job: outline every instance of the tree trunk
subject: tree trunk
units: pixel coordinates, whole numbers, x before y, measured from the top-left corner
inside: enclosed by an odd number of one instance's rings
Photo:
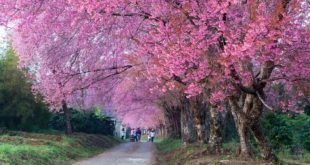
[[[165,130],[164,132],[165,128],[163,124],[160,124],[160,127],[161,137],[165,137]]]
[[[264,81],[269,79],[275,66],[274,61],[265,61],[261,66],[259,74],[255,76],[250,87],[246,87],[241,84],[237,84],[239,91],[229,97],[229,102],[231,109],[233,115],[235,120],[240,140],[241,156],[249,156],[251,152],[250,151],[248,143],[249,139],[248,133],[251,129],[261,150],[262,156],[264,159],[269,160],[276,161],[276,158],[268,144],[267,140],[262,132],[260,125],[260,118],[261,118],[264,106],[268,107],[264,101],[264,89],[267,83]],[[236,73],[233,67],[231,74],[233,78],[238,81],[240,81],[240,77]]]
[[[251,155],[250,145],[249,140],[250,134],[249,136],[250,131],[252,131],[256,141],[261,151],[261,155],[263,159],[270,161],[277,161],[277,159],[269,145],[267,140],[264,134],[263,133],[260,123],[260,118],[262,114],[263,109],[263,105],[259,98],[257,96],[250,94],[246,94],[245,98],[241,98],[245,100],[242,101],[243,105],[242,110],[241,109],[237,103],[236,100],[231,99],[229,100],[232,112],[233,115],[235,120],[240,140],[240,156],[243,157],[247,157]]]
[[[210,134],[210,112],[207,108],[206,106],[205,115],[205,120],[204,118],[205,124],[205,132],[204,130],[205,134],[205,136],[204,134],[205,138],[205,142],[209,142]]]
[[[248,119],[252,122],[247,122],[250,123],[249,126],[249,127],[252,131],[254,135],[256,141],[260,149],[262,158],[265,160],[272,161],[277,161],[277,159],[268,143],[267,139],[263,133],[260,123],[260,119],[262,115],[263,109],[263,104],[258,97],[259,96],[252,95],[248,95],[247,98],[249,97],[251,100],[251,107],[247,107],[248,109],[248,111],[246,111],[248,115]],[[261,91],[262,95],[264,94]]]
[[[206,142],[206,137],[205,139],[206,132],[205,134],[206,128],[205,126],[206,110],[201,108],[202,104],[199,99],[196,98],[198,97],[192,97],[190,101],[191,106],[191,110],[193,114],[194,119],[194,123],[197,133],[197,142],[201,144],[207,143]]]
[[[208,144],[208,146],[210,153],[215,154],[221,154],[221,148],[223,140],[223,135],[222,130],[223,128],[221,120],[221,116],[220,112],[215,108],[217,107],[211,106],[210,109],[210,136]]]
[[[237,125],[237,130],[239,135],[240,147],[240,151],[239,156],[244,159],[249,159],[251,155],[250,137],[250,133],[248,128],[245,122],[241,120],[239,120]]]
[[[262,128],[260,123],[255,123],[251,128],[252,131],[254,135],[255,139],[258,144],[259,147],[261,151],[261,155],[264,160],[271,161],[278,161],[277,158],[274,153],[273,153],[265,136],[263,133]]]
[[[196,131],[194,127],[193,118],[192,114],[190,110],[190,107],[189,102],[186,97],[182,103],[181,114],[181,135],[183,144],[187,145],[186,144],[195,142],[197,139]]]
[[[180,129],[181,125],[180,120],[180,110],[176,108],[168,106],[166,106],[164,110],[165,120],[166,118],[165,123],[167,124],[165,124],[167,129],[167,133],[168,137],[173,138],[179,138],[181,137],[181,133]]]
[[[181,138],[181,116],[180,109],[177,108],[173,111],[175,111],[174,116],[174,138],[178,138],[177,139]]]
[[[239,156],[242,158],[247,159],[250,157],[251,153],[250,142],[249,137],[250,137],[248,128],[246,122],[245,114],[243,114],[243,112],[240,108],[236,99],[236,98],[231,97],[230,99],[229,97],[229,106],[230,104],[232,114],[235,122],[236,127],[239,137],[240,148],[239,149]]]
[[[63,99],[62,104],[62,108],[64,113],[64,117],[66,129],[65,131],[67,135],[71,135],[73,133],[72,129],[71,120],[71,113],[67,106],[67,104]]]

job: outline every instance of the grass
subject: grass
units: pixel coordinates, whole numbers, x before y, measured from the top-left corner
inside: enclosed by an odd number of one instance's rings
[[[99,153],[106,149],[118,144],[120,140],[107,136],[99,135],[79,134],[75,134],[69,137],[64,135],[39,134],[35,133],[15,132],[10,132],[10,133],[0,136],[0,164],[3,165],[53,165],[51,164],[64,165],[69,164],[80,159],[90,157]]]
[[[185,165],[201,165],[199,164],[208,165],[227,165],[225,164],[234,165],[270,165],[270,163],[262,161],[259,156],[255,156],[253,160],[245,160],[241,158],[237,157],[238,148],[239,144],[235,141],[228,143],[224,143],[222,147],[223,155],[210,155],[207,148],[207,145],[194,144],[190,144],[183,146],[181,140],[171,139],[164,139],[156,143],[158,153],[157,154],[157,164],[159,165],[163,164],[168,165],[176,165],[180,164]],[[301,155],[292,155],[287,151],[283,151],[276,154],[280,160],[279,164],[288,165],[303,165],[310,164],[310,153],[305,153]]]
[[[297,161],[300,163],[298,164],[310,164],[310,153],[308,152],[306,152],[302,154],[296,155],[292,155],[290,151],[286,150],[284,150],[279,152],[278,151],[277,157],[278,155],[278,158],[284,162],[291,163],[293,164],[294,163]]]
[[[182,145],[182,144],[181,140],[177,139],[164,138],[166,139],[161,139],[156,142],[155,141],[158,150],[162,153],[167,153],[177,149],[178,147],[179,149]]]
[[[142,134],[141,137],[140,141],[141,139],[141,142],[148,142],[148,138],[146,134]],[[156,143],[163,141],[162,140],[162,138],[160,137],[155,136],[154,141]],[[129,141],[129,139],[126,140]]]

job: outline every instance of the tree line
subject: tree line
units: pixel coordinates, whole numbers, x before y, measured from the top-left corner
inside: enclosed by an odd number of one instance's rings
[[[170,138],[181,139],[184,144],[197,143],[204,144],[208,144],[208,154],[220,154],[223,152],[222,147],[224,143],[235,141],[239,142],[239,147],[237,155],[241,156],[244,158],[254,156],[253,143],[257,145],[260,150],[260,155],[262,158],[276,161],[277,159],[275,155],[278,151],[288,150],[295,154],[309,152],[310,137],[309,139],[310,128],[309,126],[310,122],[309,103],[305,102],[304,103],[302,114],[292,112],[286,113],[278,107],[276,111],[271,111],[262,107],[258,112],[261,116],[249,130],[245,131],[240,123],[244,122],[244,120],[235,114],[227,101],[224,102],[223,109],[219,110],[214,106],[205,102],[204,95],[200,95],[188,98],[186,96],[179,93],[173,93],[173,96],[163,98],[159,103],[165,117],[165,122],[158,126],[158,132],[161,133]],[[245,156],[241,155],[244,144],[249,155]],[[299,152],[295,150],[299,148]]]
[[[18,58],[12,48],[9,48],[5,53],[1,55],[0,64],[0,126],[2,129],[26,131],[37,132],[45,132],[51,130],[65,131],[65,123],[63,110],[56,112],[52,112],[44,101],[42,96],[38,94],[34,94],[32,91],[32,81],[27,74],[28,70],[22,70],[17,67],[18,63]],[[95,133],[109,135],[113,135],[114,129],[114,121],[109,117],[102,114],[101,109],[95,108],[85,110],[71,109],[70,110],[73,131],[78,132]]]

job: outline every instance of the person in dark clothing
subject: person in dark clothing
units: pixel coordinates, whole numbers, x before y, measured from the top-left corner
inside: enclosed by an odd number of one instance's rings
[[[125,140],[126,136],[125,128],[122,128],[121,133],[121,139],[124,140]]]
[[[142,132],[141,132],[140,128],[137,128],[136,133],[136,140],[137,142],[140,141]]]

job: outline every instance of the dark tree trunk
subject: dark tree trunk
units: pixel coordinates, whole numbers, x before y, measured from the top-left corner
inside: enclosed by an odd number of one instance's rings
[[[186,98],[185,97],[182,101],[181,116],[181,135],[183,144],[187,145],[186,144],[195,142],[197,139],[196,131],[194,125],[193,120],[193,116],[190,110],[189,100]]]
[[[211,106],[210,109],[210,122],[209,127],[210,125],[209,139],[208,146],[210,153],[215,154],[221,154],[221,149],[223,141],[223,134],[222,130],[223,130],[222,120],[221,113],[213,106]]]
[[[73,133],[72,129],[71,120],[71,113],[67,106],[67,103],[64,101],[62,101],[62,107],[64,114],[65,125],[66,129],[65,131],[67,135],[71,135]]]
[[[158,128],[157,126],[158,137],[164,137],[165,135],[165,130],[164,132],[165,127],[164,129],[164,124],[159,124]]]
[[[164,137],[165,137],[165,129],[164,124],[160,124],[160,128],[161,136]]]
[[[265,136],[263,133],[262,128],[260,124],[261,123],[255,123],[251,128],[252,131],[254,135],[255,139],[258,144],[259,147],[261,151],[261,155],[264,160],[271,161],[278,161],[278,160],[274,153],[273,153]]]
[[[195,130],[196,128],[197,134],[197,142],[202,144],[206,143],[206,136],[205,138],[206,132],[206,127],[205,123],[206,115],[206,109],[204,108],[202,108],[202,102],[199,98],[198,100],[198,96],[194,97],[193,96],[190,100],[191,110],[193,114],[194,120]]]
[[[172,106],[173,107],[171,107],[166,104],[164,111],[166,127],[167,131],[167,136],[173,138],[180,138],[181,136],[181,132],[180,127],[181,129],[181,125],[180,118],[181,120],[180,110]]]

